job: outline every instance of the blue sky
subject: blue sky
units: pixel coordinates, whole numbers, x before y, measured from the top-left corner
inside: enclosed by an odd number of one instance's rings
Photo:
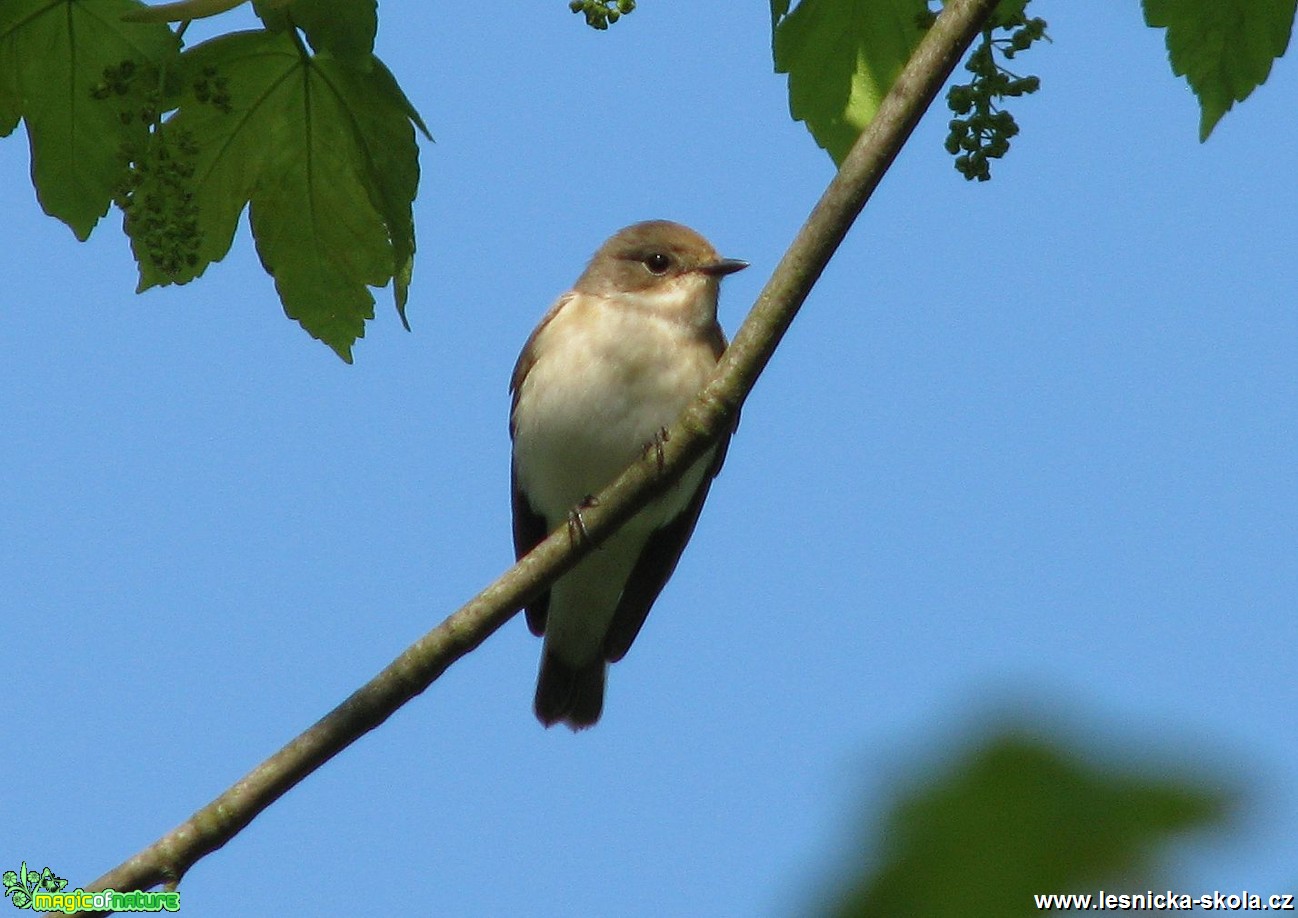
[[[989,185],[964,183],[942,150],[945,110],[930,112],[837,255],[754,392],[690,548],[630,655],[612,670],[604,721],[583,735],[540,728],[529,711],[539,643],[515,620],[390,721],[307,780],[184,879],[185,915],[257,915],[304,907],[316,914],[570,915],[786,915],[803,913],[867,818],[921,762],[940,761],[987,720],[1013,711],[1103,763],[1189,771],[1249,793],[1232,838],[1177,845],[1168,876],[1180,890],[1291,891],[1298,820],[1294,596],[1298,596],[1298,203],[1292,59],[1199,146],[1197,106],[1135,4],[1038,4],[1055,42],[1020,59],[1044,89],[1013,107],[1023,131]],[[35,206],[23,139],[0,142],[0,257],[8,299],[0,374],[0,594],[7,630],[0,684],[0,855],[7,870],[23,859],[85,884],[181,821],[339,701],[509,565],[507,375],[531,327],[609,233],[640,218],[680,219],[754,267],[724,282],[721,321],[733,330],[832,174],[832,164],[788,114],[784,78],[771,73],[767,4],[708,15],[650,0],[607,33],[594,34],[555,0],[492,15],[474,4],[384,4],[378,47],[438,139],[423,145],[411,335],[401,330],[386,290],[350,368],[284,318],[246,236],[196,284],[135,296],[133,266],[111,215],[84,246]]]

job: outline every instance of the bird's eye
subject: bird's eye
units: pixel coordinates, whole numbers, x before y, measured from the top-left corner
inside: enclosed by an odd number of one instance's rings
[[[645,266],[652,274],[661,276],[666,273],[671,264],[671,260],[668,255],[658,252],[650,254],[644,258],[643,262]]]

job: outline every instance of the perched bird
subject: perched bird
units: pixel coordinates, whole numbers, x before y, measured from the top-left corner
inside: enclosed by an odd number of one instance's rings
[[[624,228],[603,244],[573,287],[550,308],[524,346],[511,377],[512,497],[516,557],[522,557],[655,443],[704,386],[727,344],[716,317],[720,278],[747,267],[744,261],[723,258],[695,231],[670,221],[648,221]],[[546,727],[565,721],[574,731],[596,724],[602,712],[607,664],[625,656],[688,541],[728,444],[729,434],[672,487],[596,548],[525,610],[530,630],[545,637],[533,709]]]

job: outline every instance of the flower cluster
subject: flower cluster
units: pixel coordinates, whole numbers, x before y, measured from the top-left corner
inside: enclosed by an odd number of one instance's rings
[[[1019,128],[1012,114],[996,103],[1008,97],[1018,97],[1038,91],[1040,80],[1035,76],[1018,76],[999,64],[994,56],[998,52],[1008,61],[1045,36],[1046,22],[1040,18],[1028,19],[1022,13],[983,30],[981,43],[971,54],[964,67],[974,75],[970,83],[953,85],[947,95],[948,106],[958,116],[950,121],[945,147],[955,158],[955,168],[969,180],[987,181],[990,177],[989,160],[1004,156]],[[1010,31],[1008,37],[993,37],[996,30]]]
[[[165,278],[177,278],[196,265],[202,237],[193,183],[198,147],[193,135],[163,119],[163,111],[174,108],[177,86],[151,65],[127,59],[103,71],[102,79],[90,89],[93,100],[114,106],[124,132],[119,154],[123,173],[112,200],[122,212],[124,229],[141,264],[148,263]],[[197,74],[189,87],[195,100],[228,115],[233,110],[227,78],[210,65]]]
[[[573,13],[584,13],[587,25],[598,30],[606,30],[610,24],[614,23],[623,15],[631,13],[635,8],[635,0],[571,0],[569,7]]]

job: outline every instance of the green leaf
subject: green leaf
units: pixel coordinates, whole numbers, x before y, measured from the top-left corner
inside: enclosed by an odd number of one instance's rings
[[[134,0],[3,0],[0,4],[0,134],[12,131],[16,114],[25,119],[31,151],[33,181],[43,210],[67,224],[84,241],[106,211],[125,168],[120,152],[124,144],[141,143],[148,128],[138,116],[123,124],[123,111],[109,99],[92,99],[92,91],[104,80],[104,71],[127,60],[159,67],[176,56],[180,42],[164,24],[124,24],[120,16],[142,6]]]
[[[1135,772],[1090,765],[1074,752],[1043,740],[1039,728],[1000,731],[960,757],[927,771],[925,783],[909,789],[874,830],[879,834],[862,860],[872,865],[831,913],[840,918],[1006,918],[1037,915],[1032,894],[1089,889],[1108,881],[1143,890],[1158,865],[1159,847],[1189,830],[1221,826],[1234,801],[1221,788],[1223,782],[1197,783],[1147,771]]]
[[[390,73],[375,57],[364,70],[326,54],[309,56],[290,32],[255,31],[221,36],[183,55],[187,87],[178,112],[166,125],[166,132],[197,149],[192,183],[200,237],[195,264],[174,277],[141,267],[141,286],[190,280],[227,253],[242,209],[248,203],[252,230],[263,265],[273,277],[286,313],[350,363],[350,349],[374,311],[370,289],[393,281],[399,308],[403,307],[415,246],[411,207],[418,181],[417,150],[409,105]],[[216,88],[229,99],[224,107],[210,101]]]
[[[293,26],[287,14],[286,9],[294,0],[252,0],[252,5],[254,12],[262,22],[264,27],[270,31],[277,32],[285,31]]]
[[[773,47],[776,72],[789,74],[790,112],[795,119],[804,121],[818,144],[839,164],[870,119],[923,34],[920,23],[928,8],[924,0],[804,0],[775,27]]]
[[[222,259],[229,249],[240,217],[264,171],[279,122],[287,117],[283,100],[272,96],[277,78],[287,81],[299,62],[297,47],[289,36],[258,31],[228,34],[185,51],[180,60],[181,93],[177,112],[162,125],[163,137],[189,140],[196,151],[192,189],[199,217],[198,261],[174,276],[161,273],[142,260],[139,292],[157,284],[184,283],[202,274],[208,264]],[[281,95],[293,89],[291,82]]]
[[[377,0],[295,0],[284,9],[292,23],[303,31],[316,53],[325,52],[359,66],[367,66],[371,59],[378,25],[377,14]]]
[[[415,248],[412,202],[417,193],[419,174],[416,148],[412,138],[403,133],[402,138],[392,137],[390,143],[381,143],[372,150],[372,160],[380,178],[373,186],[379,190],[379,200],[376,205],[389,230],[394,259],[393,288],[395,305],[404,327],[410,330],[405,310],[409,285],[412,278]],[[387,67],[374,57],[372,70],[366,79],[372,81],[375,89],[383,98],[388,110],[381,123],[372,124],[372,135],[377,137],[390,132],[397,122],[391,117],[391,107],[395,107],[431,140],[431,136],[420,117]],[[403,130],[408,130],[408,124],[402,120]]]
[[[788,12],[790,4],[790,0],[770,0],[771,14],[771,23],[773,36],[780,20],[784,18]]]
[[[375,72],[376,84],[388,100],[399,105],[406,116],[430,142],[434,140],[432,136],[418,112],[400,87],[394,76],[386,66],[377,58],[373,58],[373,68]]]
[[[177,0],[172,2],[155,6],[148,6],[135,9],[123,15],[123,21],[134,22],[162,23],[187,21],[212,17],[228,11],[242,4],[245,0]]]
[[[0,36],[0,137],[5,137],[12,133],[21,118],[21,95],[19,89],[13,33]]]
[[[1238,101],[1242,101],[1269,76],[1273,60],[1285,53],[1293,27],[1297,0],[1143,0],[1145,20],[1150,27],[1167,28],[1166,43],[1173,74],[1185,77],[1199,100],[1201,109],[1200,140],[1205,141],[1223,115]]]
[[[988,24],[995,26],[1004,26],[1018,21],[1024,14],[1025,9],[1029,0],[1001,0],[993,12]]]

